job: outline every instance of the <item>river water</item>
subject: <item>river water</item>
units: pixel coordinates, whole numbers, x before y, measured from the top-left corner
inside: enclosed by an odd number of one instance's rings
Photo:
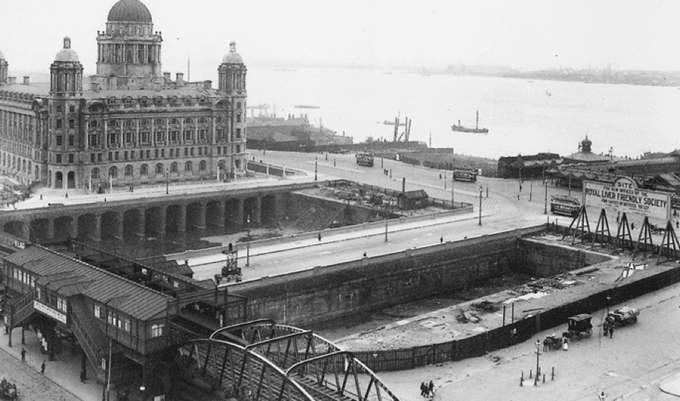
[[[680,146],[680,91],[674,87],[659,87],[516,79],[511,78],[462,76],[438,74],[426,75],[396,71],[360,69],[302,68],[289,70],[253,67],[248,69],[248,97],[250,106],[265,103],[275,107],[277,117],[307,113],[312,123],[319,124],[354,138],[354,143],[364,141],[367,137],[393,139],[394,127],[381,124],[385,120],[394,121],[396,116],[412,118],[411,139],[427,143],[433,147],[452,147],[456,153],[494,158],[542,152],[554,152],[564,156],[578,151],[578,143],[588,135],[595,153],[608,153],[611,147],[614,155],[634,158],[648,151],[670,152]],[[454,132],[449,128],[460,119],[463,126],[475,127],[475,112],[479,110],[480,126],[490,129],[488,135]],[[294,105],[316,105],[318,109],[296,109]]]

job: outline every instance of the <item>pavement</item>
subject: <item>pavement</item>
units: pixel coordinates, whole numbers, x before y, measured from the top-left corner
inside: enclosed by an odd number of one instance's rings
[[[24,332],[25,344],[21,343],[21,328],[15,328],[12,333],[12,347],[9,347],[9,334],[6,334],[4,322],[0,323],[2,334],[0,338],[0,363],[7,357],[21,361],[21,350],[26,349],[26,360],[23,364],[36,372],[40,372],[41,363],[45,361],[45,370],[42,376],[74,397],[83,401],[98,400],[102,398],[103,392],[103,386],[97,383],[92,375],[83,382],[79,379],[81,358],[79,354],[73,355],[69,347],[65,347],[55,357],[55,361],[49,361],[48,355],[43,353],[40,340],[34,331],[28,330]],[[31,394],[30,389],[24,388],[18,383],[18,388],[22,399],[35,401],[42,400],[47,401],[51,398],[39,398],[43,396],[50,397],[50,394]],[[92,368],[88,366],[88,371],[92,372]],[[10,381],[18,381],[18,378]]]

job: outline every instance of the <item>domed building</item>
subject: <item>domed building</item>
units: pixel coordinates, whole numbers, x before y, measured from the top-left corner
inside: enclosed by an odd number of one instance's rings
[[[95,192],[111,191],[115,188],[171,182],[210,180],[228,180],[246,171],[246,67],[233,42],[217,67],[219,75],[218,87],[213,89],[211,81],[187,82],[183,73],[177,73],[174,80],[170,73],[162,70],[162,33],[155,31],[151,11],[139,0],[119,0],[110,8],[104,30],[97,33],[97,52],[96,73],[83,83],[83,68],[69,38],[64,38],[63,47],[56,55],[50,69],[50,85],[31,83],[26,76],[21,84],[8,75],[8,63],[0,52],[0,172],[28,185],[38,183],[53,189],[83,189]]]

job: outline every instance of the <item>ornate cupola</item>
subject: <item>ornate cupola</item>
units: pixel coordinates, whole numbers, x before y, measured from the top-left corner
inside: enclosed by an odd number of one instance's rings
[[[592,141],[589,140],[587,134],[586,137],[581,143],[581,152],[586,153],[590,153],[591,151],[591,149]]]
[[[109,11],[105,32],[98,32],[97,41],[98,46],[97,69],[97,75],[108,77],[121,77],[121,82],[136,81],[124,78],[145,78],[162,76],[161,55],[161,46],[162,38],[160,32],[154,32],[151,13],[145,5],[139,0],[119,0]]]
[[[218,89],[221,91],[231,93],[237,92],[236,93],[245,95],[246,91],[246,76],[247,70],[240,55],[236,51],[236,43],[232,41],[230,44],[230,51],[223,57],[222,64],[218,67],[219,79]]]
[[[8,75],[8,64],[4,57],[3,53],[1,51],[0,54],[0,85],[6,84],[7,83]]]
[[[50,93],[59,96],[77,96],[82,94],[82,82],[83,68],[75,51],[71,49],[71,41],[69,37],[64,37],[64,48],[56,55],[55,60],[50,67],[51,77]]]

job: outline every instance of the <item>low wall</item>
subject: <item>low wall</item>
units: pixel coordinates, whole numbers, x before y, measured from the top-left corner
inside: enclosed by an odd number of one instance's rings
[[[530,274],[541,277],[553,276],[568,271],[603,262],[610,259],[610,258],[602,254],[580,249],[576,249],[559,244],[548,244],[532,238],[523,238],[518,240],[515,258],[511,264],[510,268],[513,272]]]
[[[411,249],[400,252],[370,257],[355,261],[333,265],[316,267],[310,270],[260,278],[230,285],[230,293],[248,297],[247,315],[249,319],[268,318],[291,325],[307,325],[383,308],[428,297],[434,294],[461,289],[505,273],[515,253],[517,238],[545,230],[544,225],[452,242]]]

